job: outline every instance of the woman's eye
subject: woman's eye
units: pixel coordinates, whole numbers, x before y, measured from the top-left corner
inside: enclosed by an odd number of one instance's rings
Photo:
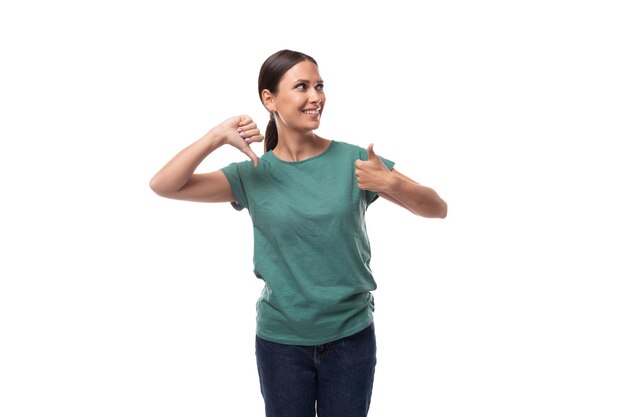
[[[307,86],[306,84],[302,83],[295,85],[296,90],[297,89],[302,90],[306,90]],[[322,84],[316,85],[316,90],[321,91],[323,91],[324,87],[324,85]]]

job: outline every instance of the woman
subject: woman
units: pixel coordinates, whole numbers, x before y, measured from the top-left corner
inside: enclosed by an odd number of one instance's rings
[[[254,274],[266,283],[257,305],[256,354],[262,394],[265,402],[267,416],[306,417],[318,415],[322,417],[362,417],[367,415],[371,397],[376,359],[376,345],[373,321],[374,302],[371,293],[376,287],[369,265],[370,249],[364,218],[367,207],[380,196],[420,216],[445,218],[448,206],[433,190],[421,185],[394,169],[394,163],[375,154],[371,144],[367,150],[353,145],[323,138],[313,133],[319,126],[326,99],[316,61],[308,55],[284,49],[269,57],[261,67],[258,85],[259,97],[271,116],[264,137],[249,116],[233,117],[216,126],[200,139],[179,153],[154,176],[150,185],[157,194],[169,198],[205,202],[230,202],[239,210],[247,208],[252,219],[254,230]],[[231,164],[215,172],[196,174],[195,169],[214,150],[225,144],[235,146],[252,160]],[[248,145],[265,140],[265,152],[259,159]]]

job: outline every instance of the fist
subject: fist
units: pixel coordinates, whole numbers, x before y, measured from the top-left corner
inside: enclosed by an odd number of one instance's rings
[[[370,144],[367,149],[367,153],[368,159],[365,161],[359,160],[355,161],[355,172],[359,188],[365,190],[378,192],[387,190],[390,186],[392,178],[392,174],[383,162],[375,153],[373,148],[373,144]]]
[[[258,166],[258,158],[249,145],[254,142],[261,142],[265,139],[250,116],[244,115],[240,115],[228,119],[223,122],[217,127],[219,134],[223,139],[225,143],[235,147],[245,154],[250,157],[255,166]]]

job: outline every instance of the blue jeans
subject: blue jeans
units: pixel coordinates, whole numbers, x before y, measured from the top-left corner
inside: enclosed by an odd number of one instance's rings
[[[265,403],[266,417],[315,417],[317,408],[318,417],[367,417],[371,398],[376,361],[376,342],[373,322],[365,329],[353,335],[323,345],[313,346],[298,346],[275,343],[256,337],[256,354],[261,390]]]

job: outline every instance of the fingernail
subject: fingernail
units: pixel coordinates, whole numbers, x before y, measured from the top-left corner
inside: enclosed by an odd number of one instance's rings
[[[250,138],[246,138],[243,140],[247,143],[249,143],[253,140]]]
[[[237,130],[238,132],[242,132],[242,128],[240,126]]]
[[[240,137],[244,138],[245,136],[246,135],[242,132],[239,133]]]

